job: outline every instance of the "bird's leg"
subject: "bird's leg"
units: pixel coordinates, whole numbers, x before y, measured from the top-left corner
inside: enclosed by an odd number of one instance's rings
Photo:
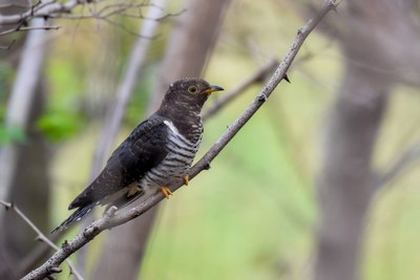
[[[173,195],[172,191],[168,188],[170,187],[165,186],[161,186],[163,187],[160,187],[160,192],[167,198],[165,199],[169,199],[171,195]]]
[[[133,183],[128,187],[127,196],[128,197],[130,197],[137,194],[138,193],[142,191],[141,187],[140,186],[136,181],[135,183]]]
[[[189,175],[185,175],[183,178],[184,185],[188,186],[189,184]]]

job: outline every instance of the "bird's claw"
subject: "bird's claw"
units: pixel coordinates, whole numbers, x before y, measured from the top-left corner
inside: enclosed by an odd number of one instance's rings
[[[160,188],[160,192],[164,195],[166,199],[169,199],[171,195],[173,195],[172,191],[169,188],[169,187],[164,186]]]
[[[183,178],[184,185],[188,186],[189,184],[189,175],[185,175]]]

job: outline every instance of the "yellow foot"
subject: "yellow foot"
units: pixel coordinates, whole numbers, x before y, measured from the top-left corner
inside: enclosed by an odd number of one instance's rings
[[[189,175],[187,175],[183,177],[184,185],[188,186],[189,184]]]
[[[127,197],[130,197],[137,194],[137,193],[142,191],[142,189],[140,187],[137,183],[133,183],[135,184],[130,185],[128,190],[127,193]]]
[[[160,188],[160,193],[161,191],[166,198],[167,199],[169,199],[171,195],[173,195],[172,191],[171,191],[168,187],[164,186]]]

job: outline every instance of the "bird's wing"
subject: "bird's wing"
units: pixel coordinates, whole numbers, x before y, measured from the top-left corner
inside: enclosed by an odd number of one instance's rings
[[[146,172],[159,164],[166,156],[168,152],[166,146],[168,135],[168,128],[165,124],[163,118],[154,114],[147,120],[138,125],[129,136],[113,153],[103,170],[95,180],[78,196],[73,201],[70,205],[69,209],[84,207],[93,203],[99,202],[108,196],[117,192],[142,178]]]

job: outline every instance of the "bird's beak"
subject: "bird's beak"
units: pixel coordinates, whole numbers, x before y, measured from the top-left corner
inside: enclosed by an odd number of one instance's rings
[[[214,92],[219,91],[223,91],[224,89],[222,87],[214,85],[211,85],[209,88],[204,91],[204,93],[208,94],[209,95]]]

